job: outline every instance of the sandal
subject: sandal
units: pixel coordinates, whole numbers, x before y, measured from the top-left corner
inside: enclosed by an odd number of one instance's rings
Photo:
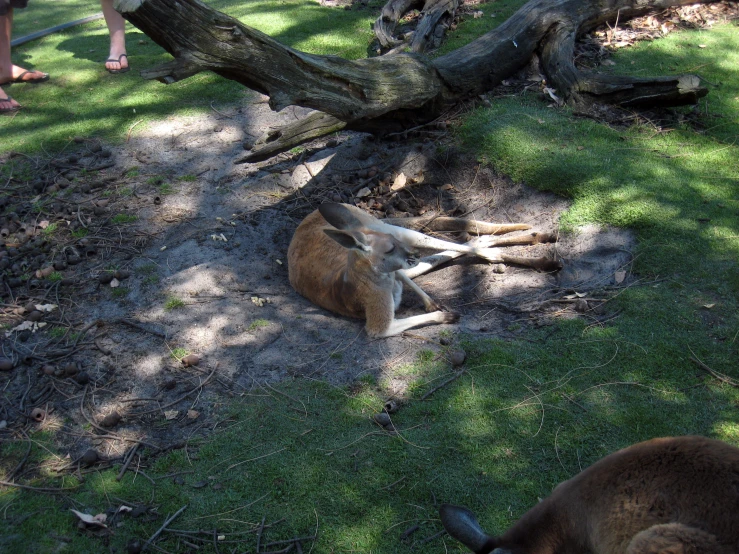
[[[112,74],[119,74],[127,72],[130,70],[130,65],[125,67],[121,67],[121,69],[109,69],[106,67],[107,71]],[[105,63],[112,62],[116,62],[120,64],[123,57],[127,58],[127,54],[121,54],[118,59],[110,58],[112,59],[107,59]]]
[[[16,105],[9,108],[0,108],[0,115],[5,115],[17,112],[21,109],[21,105]],[[0,103],[5,102],[9,102],[13,99],[9,95],[4,98],[0,98]]]
[[[0,86],[11,84],[27,83],[30,84],[37,84],[45,82],[49,80],[49,74],[34,70],[26,70],[17,77],[4,82],[0,83]],[[42,77],[38,77],[29,79],[23,79],[24,75],[33,74],[34,73],[40,73]]]

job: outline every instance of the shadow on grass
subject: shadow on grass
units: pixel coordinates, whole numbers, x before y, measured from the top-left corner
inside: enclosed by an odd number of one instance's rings
[[[645,145],[644,130],[617,132],[555,113],[525,99],[473,115],[465,131],[485,156],[514,177],[573,198],[568,224],[596,221],[635,227],[641,240],[639,272],[649,285],[626,288],[609,306],[616,318],[602,326],[575,319],[532,330],[513,341],[465,339],[468,373],[422,402],[421,396],[450,375],[447,365],[425,353],[403,365],[384,364],[383,355],[401,351],[359,338],[365,356],[377,358],[378,371],[344,387],[318,382],[309,371],[293,373],[292,381],[278,385],[262,374],[256,383],[249,379],[255,365],[245,358],[228,369],[242,385],[231,390],[237,397],[227,402],[206,390],[199,406],[214,424],[204,427],[194,419],[185,447],[152,460],[145,448],[139,469],[151,477],[187,472],[157,480],[155,486],[133,469],[118,483],[115,470],[86,472],[80,492],[51,499],[32,493],[6,489],[0,499],[7,525],[0,542],[10,552],[45,552],[65,545],[77,552],[100,552],[105,540],[76,531],[68,507],[96,513],[119,503],[155,505],[159,514],[124,519],[107,541],[120,551],[131,537],[148,538],[162,523],[163,515],[190,505],[173,527],[187,531],[205,530],[199,552],[216,552],[212,534],[225,536],[220,548],[253,549],[256,532],[247,544],[224,542],[242,539],[237,533],[286,518],[267,532],[263,543],[319,533],[315,551],[409,552],[414,541],[426,552],[446,552],[442,538],[421,546],[417,543],[441,529],[435,512],[437,502],[467,503],[490,532],[502,531],[560,482],[613,450],[655,436],[697,433],[739,443],[738,391],[709,379],[689,359],[691,349],[712,367],[736,378],[736,264],[736,221],[735,148],[709,137],[699,138],[682,129]],[[270,271],[274,257],[284,258],[288,241],[299,220],[312,208],[309,204],[293,205],[298,196],[265,200],[241,231],[245,248],[264,249],[263,259],[251,266],[246,277]],[[251,343],[229,348],[258,350],[283,337],[310,344],[304,357],[316,355],[325,373],[354,362],[332,358],[328,347],[305,331],[311,327],[332,325],[348,343],[361,325],[329,316],[297,298],[288,316],[301,315],[287,331],[266,330]],[[216,302],[196,315],[171,315],[187,321],[186,336],[214,318],[222,318],[218,339],[224,338],[230,320],[264,314],[244,300],[226,305]],[[388,396],[393,378],[406,378],[405,404],[392,418],[401,435],[391,436],[370,421]],[[214,201],[208,194],[229,182],[204,180],[202,191],[192,194],[190,221],[173,223],[166,236],[184,239]],[[29,444],[23,435],[2,444],[2,470],[11,471],[22,459]],[[208,273],[200,259],[174,259],[166,277],[187,284],[191,272]],[[248,191],[240,179],[222,194],[223,213],[242,208]],[[165,438],[171,422],[156,414],[142,421]],[[141,102],[148,114],[162,113],[172,100],[165,98]],[[28,468],[54,459],[33,442]],[[721,303],[709,311],[715,318],[708,326],[701,298],[714,293]],[[210,76],[181,84],[212,93]],[[139,339],[157,357],[166,351],[161,340]],[[259,232],[259,227],[277,219],[284,223],[270,238]],[[52,427],[32,439],[45,443],[64,429]],[[284,272],[273,278],[273,286],[290,295]],[[173,536],[162,546],[184,552],[188,547]],[[139,378],[157,387],[166,371]],[[404,543],[400,535],[417,523],[421,527]],[[464,292],[461,281],[448,283],[450,294]],[[78,406],[80,390],[61,401]],[[205,164],[209,152],[186,152]],[[223,347],[215,339],[204,357]],[[54,117],[75,117],[68,106]],[[213,272],[214,278],[226,281],[232,274]],[[125,118],[111,119],[110,126],[125,125]],[[279,172],[281,160],[265,167]],[[224,251],[223,266],[235,263]],[[65,485],[75,484],[75,476],[66,476]]]

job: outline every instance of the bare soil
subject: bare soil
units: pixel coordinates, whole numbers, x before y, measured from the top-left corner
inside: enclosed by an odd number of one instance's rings
[[[295,228],[302,219],[323,201],[354,202],[379,217],[440,213],[496,222],[523,222],[539,231],[556,232],[566,200],[513,183],[462,155],[439,128],[417,140],[379,141],[350,132],[312,144],[306,149],[257,164],[233,165],[247,142],[270,126],[302,116],[299,108],[272,114],[263,98],[254,96],[239,109],[165,121],[135,132],[125,144],[112,148],[94,139],[78,139],[53,157],[9,156],[3,161],[14,170],[2,199],[6,215],[2,217],[2,354],[14,369],[0,372],[1,418],[8,433],[36,424],[59,430],[60,447],[74,458],[93,446],[109,459],[121,455],[128,444],[115,438],[139,439],[164,448],[180,445],[192,432],[207,425],[220,399],[269,383],[307,376],[343,385],[367,373],[388,377],[388,396],[402,396],[404,383],[391,378],[396,367],[413,360],[420,349],[443,350],[438,337],[447,342],[461,333],[476,337],[514,338],[530,325],[549,325],[557,317],[583,316],[597,321],[609,315],[593,297],[607,298],[609,286],[622,285],[633,242],[627,231],[589,228],[561,237],[558,244],[510,248],[513,254],[557,256],[565,268],[553,275],[515,267],[500,268],[464,258],[416,281],[439,303],[463,315],[459,323],[414,330],[410,336],[371,341],[364,335],[362,322],[334,316],[294,293],[287,280],[286,251]],[[399,173],[421,182],[394,196],[387,189]],[[417,314],[424,308],[413,295],[407,295],[398,316]],[[188,352],[200,356],[198,365],[185,367],[179,359]],[[103,418],[116,411],[122,420],[105,428]],[[33,326],[33,318],[44,327],[13,331],[20,325]],[[198,386],[214,371],[206,387]]]

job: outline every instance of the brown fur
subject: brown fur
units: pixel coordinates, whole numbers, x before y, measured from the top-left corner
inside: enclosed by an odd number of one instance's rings
[[[418,261],[408,240],[409,231],[384,224],[355,207],[346,205],[324,205],[337,227],[330,225],[319,211],[313,212],[298,226],[288,250],[289,281],[296,291],[321,307],[344,316],[366,319],[366,331],[370,337],[392,336],[412,327],[456,321],[458,315],[440,311],[434,302],[416,285],[412,285],[430,313],[400,320],[395,319],[396,300],[399,300],[405,278],[400,272],[414,266]],[[360,242],[354,245],[349,237],[353,237]]]
[[[501,537],[487,537],[467,509],[446,505],[441,508],[442,521],[450,534],[480,554],[666,554],[735,554],[739,552],[739,449],[722,442],[701,437],[690,436],[656,439],[631,446],[604,458],[571,479],[558,485],[550,496],[530,510]]]

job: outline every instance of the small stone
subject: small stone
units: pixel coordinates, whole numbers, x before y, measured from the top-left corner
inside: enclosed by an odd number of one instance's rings
[[[44,374],[49,375],[54,375],[56,371],[56,368],[52,365],[48,364],[44,364],[41,369]]]
[[[132,539],[127,542],[126,547],[126,552],[129,554],[138,554],[142,552],[143,546],[142,542],[138,539]],[[144,41],[139,41],[142,42]]]
[[[88,373],[84,371],[78,373],[75,377],[75,381],[79,384],[84,385],[89,383],[90,382],[90,378]]]
[[[12,361],[12,360],[2,357],[4,358],[0,358],[0,371],[9,371],[13,369],[14,365]]]
[[[113,411],[102,419],[100,423],[102,427],[108,428],[116,426],[121,420],[121,415],[117,411]]]
[[[373,418],[375,422],[383,426],[390,425],[392,422],[390,417],[387,413],[383,412],[381,412],[374,415]]]
[[[200,361],[200,357],[195,354],[189,354],[181,359],[181,362],[185,367],[194,366],[198,365]]]
[[[63,372],[65,376],[71,377],[75,375],[80,371],[75,363],[67,363],[62,369]]]
[[[447,337],[442,337],[439,339],[439,343],[444,346],[447,346],[451,344],[451,339]]]
[[[453,367],[457,367],[462,365],[466,359],[466,354],[463,350],[459,349],[458,350],[454,350],[450,352],[448,356],[449,360]]]
[[[574,308],[576,312],[582,313],[586,312],[590,309],[589,306],[588,302],[584,299],[578,299],[575,303]]]
[[[505,264],[501,263],[497,263],[499,264],[494,264],[492,269],[494,273],[499,274],[505,273],[507,269]]]
[[[176,379],[172,378],[168,378],[162,385],[165,390],[171,390],[175,388],[177,384],[177,383]]]
[[[96,450],[92,449],[88,449],[82,456],[79,461],[86,467],[91,466],[99,460],[99,455]]]
[[[32,322],[36,322],[40,321],[43,317],[43,313],[41,311],[35,310],[28,314],[26,318],[27,320]]]

